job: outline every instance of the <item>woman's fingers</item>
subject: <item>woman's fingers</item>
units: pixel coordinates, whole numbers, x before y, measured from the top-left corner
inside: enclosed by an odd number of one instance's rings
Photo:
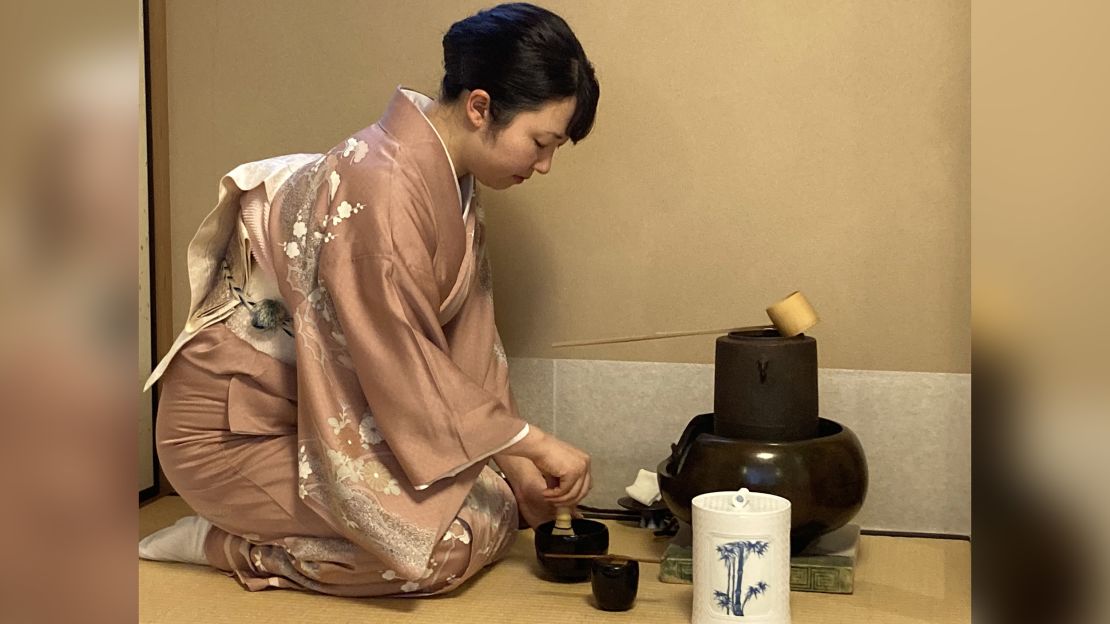
[[[565,480],[560,480],[560,487],[545,491],[548,500],[554,504],[561,505],[576,504],[586,497],[590,490],[591,486],[591,480],[590,473],[587,471],[579,478],[573,481]]]
[[[570,487],[569,481],[563,480],[559,486],[545,490],[544,495],[550,503],[557,504],[561,503],[569,491]]]
[[[574,505],[585,497],[590,487],[590,456],[570,445],[552,438],[551,453],[536,464],[548,478],[547,487],[542,494],[552,505],[567,506]]]
[[[569,505],[575,503],[579,499],[577,496],[581,486],[581,481],[580,480],[570,484],[564,493],[558,495],[553,500],[556,504],[565,505]]]
[[[544,492],[545,497],[554,504],[561,504],[565,502],[571,494],[576,483],[568,478],[561,478],[558,487],[550,488]]]

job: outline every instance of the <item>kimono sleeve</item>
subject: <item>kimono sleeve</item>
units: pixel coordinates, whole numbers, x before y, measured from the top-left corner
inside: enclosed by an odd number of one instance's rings
[[[343,259],[321,266],[321,281],[326,283],[353,367],[381,434],[415,489],[422,489],[500,451],[524,437],[527,425],[502,398],[488,388],[484,378],[474,379],[474,373],[485,373],[467,362],[461,368],[438,321],[438,303],[434,301],[435,281],[430,272],[405,262],[403,256],[374,254]]]
[[[453,355],[470,377],[480,382],[486,390],[498,398],[516,418],[520,415],[510,387],[508,360],[496,325],[492,283],[492,271],[482,245],[478,261],[478,275],[468,297],[455,317],[444,329]],[[482,238],[484,227],[480,222],[478,236]],[[527,425],[519,437],[523,438],[527,433]]]

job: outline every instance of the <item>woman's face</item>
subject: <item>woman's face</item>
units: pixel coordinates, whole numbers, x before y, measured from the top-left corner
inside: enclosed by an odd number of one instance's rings
[[[554,152],[568,140],[565,133],[576,104],[575,98],[569,97],[562,100],[551,101],[538,110],[518,112],[508,125],[495,132],[486,127],[475,146],[469,164],[469,169],[480,183],[495,189],[504,189],[521,183],[535,173],[546,174],[551,168]]]

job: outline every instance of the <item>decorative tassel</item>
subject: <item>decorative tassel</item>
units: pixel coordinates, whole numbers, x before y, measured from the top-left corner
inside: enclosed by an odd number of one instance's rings
[[[281,326],[290,319],[288,312],[280,300],[266,299],[255,304],[251,310],[251,322],[253,327],[260,330],[270,330]]]

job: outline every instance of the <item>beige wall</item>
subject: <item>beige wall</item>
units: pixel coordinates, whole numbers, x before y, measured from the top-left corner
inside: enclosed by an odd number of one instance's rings
[[[511,356],[712,362],[713,337],[561,350],[550,349],[552,341],[764,322],[763,307],[795,289],[804,291],[823,317],[816,330],[822,367],[951,372],[969,371],[969,12],[965,2],[616,1],[547,1],[572,24],[598,69],[603,95],[594,134],[580,145],[559,151],[552,174],[507,192],[486,192],[501,330]],[[285,152],[323,150],[376,119],[396,83],[434,92],[441,70],[439,39],[450,23],[489,2],[337,1],[322,5],[292,1],[210,0],[169,3],[167,13],[173,258],[183,259],[188,238],[214,201],[218,176],[240,162]],[[186,276],[179,263],[174,270],[175,326],[183,324],[188,299]]]

